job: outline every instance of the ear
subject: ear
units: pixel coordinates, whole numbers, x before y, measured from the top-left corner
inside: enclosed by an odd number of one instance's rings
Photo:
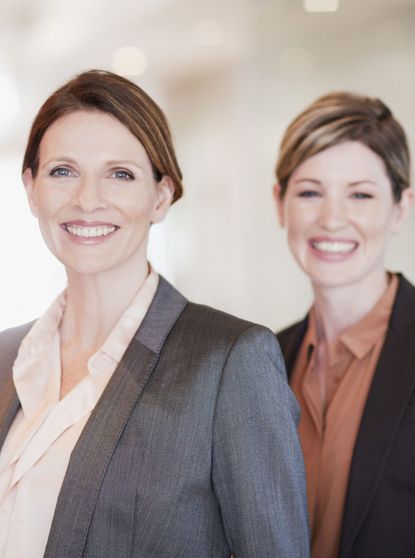
[[[284,212],[284,205],[281,185],[279,183],[275,183],[273,186],[273,194],[276,204],[278,217],[281,227],[285,227]]]
[[[36,218],[38,216],[38,212],[37,203],[34,185],[34,180],[31,169],[27,168],[24,172],[22,176],[23,182],[25,187],[29,205],[32,213]]]
[[[403,189],[400,201],[395,204],[395,210],[396,210],[394,222],[392,228],[392,233],[396,234],[400,231],[407,218],[409,214],[414,201],[414,193],[411,187]]]
[[[157,200],[156,205],[153,211],[152,219],[152,223],[158,223],[164,220],[173,199],[175,188],[173,181],[169,175],[163,175],[162,179],[156,184],[157,192]]]

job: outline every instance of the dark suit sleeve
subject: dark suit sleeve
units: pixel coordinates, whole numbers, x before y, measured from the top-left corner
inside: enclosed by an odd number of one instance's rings
[[[287,384],[282,357],[275,336],[263,327],[255,326],[244,332],[235,343],[230,351],[224,367],[215,413],[213,459],[213,485],[221,510],[224,527],[229,546],[235,558],[301,558],[309,556],[309,550],[304,467],[296,429],[299,414],[297,404]]]

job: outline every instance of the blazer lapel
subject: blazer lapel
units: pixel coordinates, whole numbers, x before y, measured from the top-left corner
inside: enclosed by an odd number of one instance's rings
[[[414,330],[415,300],[415,289],[405,279],[401,278],[388,332],[380,357],[366,404],[354,450],[345,505],[339,556],[345,556],[349,552],[368,511],[380,480],[397,431],[415,386],[414,366],[415,358]]]
[[[65,478],[58,499],[44,558],[80,558],[82,555],[95,505],[106,470],[123,430],[158,359],[159,353],[167,336],[188,302],[160,276],[160,283],[154,299],[142,324],[129,346],[86,425],[72,453]]]

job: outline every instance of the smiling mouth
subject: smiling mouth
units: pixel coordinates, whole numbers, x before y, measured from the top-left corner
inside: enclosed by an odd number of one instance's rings
[[[64,223],[60,226],[70,234],[75,237],[88,238],[95,238],[104,237],[108,236],[117,230],[119,227],[112,225],[94,225],[84,226],[67,223]]]
[[[351,252],[357,248],[357,243],[353,241],[333,241],[326,240],[322,241],[310,241],[312,247],[320,252],[323,252],[333,254],[346,254]]]

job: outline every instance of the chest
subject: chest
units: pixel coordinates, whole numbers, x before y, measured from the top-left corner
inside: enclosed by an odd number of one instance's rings
[[[85,378],[88,374],[88,362],[94,352],[88,351],[82,351],[75,348],[62,346],[61,351],[60,363],[61,365],[61,373],[60,396],[61,399]]]

